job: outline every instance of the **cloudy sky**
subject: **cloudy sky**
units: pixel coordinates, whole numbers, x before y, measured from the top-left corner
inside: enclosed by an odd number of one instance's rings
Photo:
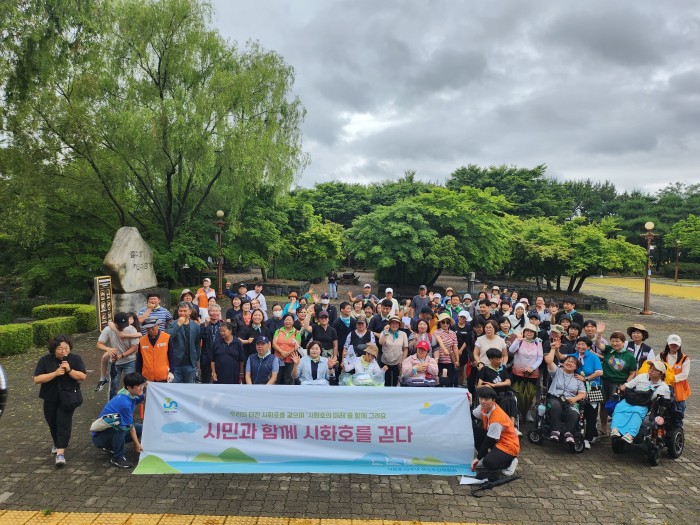
[[[513,164],[524,167],[547,164],[549,176],[566,179],[612,180],[620,190],[641,189],[652,192],[674,181],[700,183],[700,2],[685,0],[662,2],[647,0],[567,2],[504,0],[499,2],[436,0],[213,0],[215,25],[225,37],[243,43],[251,38],[282,55],[296,70],[295,92],[308,111],[303,127],[304,147],[312,159],[299,181],[304,186],[327,180],[370,183],[400,177],[406,169],[416,170],[419,179],[443,182],[455,168],[471,163],[483,165]]]

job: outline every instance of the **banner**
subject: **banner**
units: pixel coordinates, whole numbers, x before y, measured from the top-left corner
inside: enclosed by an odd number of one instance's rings
[[[149,383],[142,440],[144,451],[134,472],[139,474],[195,473],[346,473],[391,475],[410,474],[456,475],[469,473],[473,450],[473,436],[466,390],[446,388],[406,388],[258,385],[222,385]]]

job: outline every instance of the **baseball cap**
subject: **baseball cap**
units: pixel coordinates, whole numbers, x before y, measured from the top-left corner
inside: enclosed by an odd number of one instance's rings
[[[127,313],[123,312],[117,312],[114,316],[114,322],[119,329],[121,329],[126,328],[129,324],[128,317]]]
[[[259,336],[256,340],[256,344],[262,343],[265,344],[269,343],[269,339],[265,336]]]
[[[321,299],[329,299],[330,297],[328,293],[324,293],[323,295],[322,293]]]
[[[240,283],[238,286],[238,288],[246,288],[247,290],[247,285],[244,283]]]
[[[430,344],[426,341],[419,341],[416,348],[419,349],[430,350]]]
[[[385,293],[392,293],[393,295],[393,289],[390,287],[388,287],[385,289]]]
[[[668,336],[667,340],[667,344],[675,344],[679,346],[681,346],[681,341],[682,343],[681,337],[676,334],[672,334]]]
[[[329,315],[327,311],[323,310],[318,314],[318,318],[329,318]]]
[[[425,285],[421,285],[420,284],[419,289],[423,289],[427,290],[427,286]]]
[[[371,288],[371,285],[369,283],[365,283],[363,287],[364,288]]]
[[[211,284],[211,279],[207,277],[206,276],[203,280],[203,282],[210,282]]]
[[[471,317],[469,313],[465,310],[461,310],[458,314],[458,317],[464,317],[468,319]]]
[[[158,318],[150,317],[146,319],[142,325],[142,328],[146,329],[155,326],[159,324]]]

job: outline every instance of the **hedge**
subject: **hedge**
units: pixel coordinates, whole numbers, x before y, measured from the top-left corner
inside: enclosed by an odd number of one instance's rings
[[[48,319],[36,321],[31,324],[33,329],[34,341],[34,346],[44,346],[55,336],[60,334],[71,335],[77,331],[77,319],[72,316],[66,316],[64,317],[56,317]]]
[[[33,345],[33,340],[34,332],[31,324],[16,324],[0,325],[0,356],[7,356],[15,354],[26,353]]]
[[[700,279],[700,263],[684,262],[679,262],[678,269],[679,267],[679,279]],[[661,267],[661,274],[665,277],[670,278],[674,278],[675,274],[675,262],[673,263],[669,263]]]
[[[35,307],[32,310],[32,317],[42,320],[60,317],[72,316],[76,318],[77,324],[77,332],[89,332],[97,329],[96,310],[94,306],[83,304],[48,304]]]

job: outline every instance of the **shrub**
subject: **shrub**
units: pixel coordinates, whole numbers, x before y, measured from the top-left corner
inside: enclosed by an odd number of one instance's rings
[[[700,279],[700,263],[684,262],[679,262],[678,266],[680,279]],[[670,278],[674,278],[675,274],[675,262],[673,263],[669,263],[661,267],[661,274],[665,277]]]
[[[32,310],[32,316],[37,319],[42,320],[60,317],[72,316],[76,318],[77,324],[77,332],[88,332],[97,329],[96,312],[96,307],[84,304],[48,304],[35,307]]]
[[[0,356],[5,356],[23,353],[30,349],[33,345],[33,329],[31,324],[11,324],[0,326]]]
[[[36,321],[32,323],[35,346],[43,346],[47,344],[50,339],[59,334],[71,335],[77,331],[77,321],[75,317],[71,316],[65,316],[63,317],[56,317],[48,319]]]
[[[77,324],[77,331],[82,333],[96,330],[97,328],[96,307],[91,305],[79,305],[74,311],[72,316],[76,318]]]

